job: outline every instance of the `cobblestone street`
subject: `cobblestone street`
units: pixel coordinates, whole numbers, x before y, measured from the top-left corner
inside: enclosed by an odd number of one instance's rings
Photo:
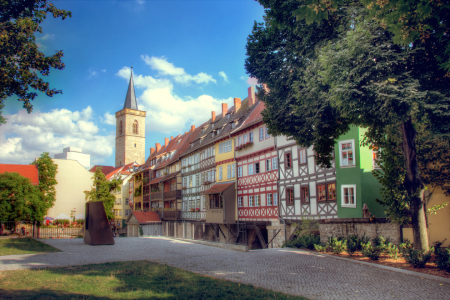
[[[247,252],[240,252],[164,238],[116,238],[115,246],[91,246],[84,244],[82,239],[64,240],[45,240],[46,243],[62,250],[64,252],[45,254],[5,256],[0,257],[0,271],[45,267],[54,267],[120,261],[147,260],[160,263],[214,277],[249,284],[290,294],[303,296],[313,299],[449,299],[450,291],[450,284],[443,282],[400,273],[338,259],[313,253],[278,249],[258,250]]]

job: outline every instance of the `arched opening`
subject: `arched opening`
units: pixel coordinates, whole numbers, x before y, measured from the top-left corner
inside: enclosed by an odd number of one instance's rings
[[[122,135],[123,131],[123,124],[122,120],[120,120],[119,127],[119,135]]]
[[[138,122],[136,119],[133,124],[133,133],[136,134],[138,133]]]

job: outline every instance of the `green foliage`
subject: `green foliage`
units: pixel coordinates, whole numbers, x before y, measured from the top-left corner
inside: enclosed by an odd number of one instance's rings
[[[61,250],[55,248],[47,244],[41,242],[37,240],[30,238],[19,238],[15,239],[11,238],[5,239],[0,239],[0,256],[8,255],[31,254],[44,253],[57,252],[61,252]]]
[[[385,248],[385,245],[377,245],[379,246],[372,245],[370,241],[369,242],[365,244],[363,243],[361,243],[362,251],[363,255],[373,260],[378,260]]]
[[[303,234],[305,235],[298,236],[291,241],[288,241],[287,245],[288,247],[299,248],[306,248],[312,250],[316,249],[315,248],[314,244],[320,244],[320,236],[315,234]]]
[[[323,253],[325,253],[327,250],[327,246],[322,246],[319,244],[315,244],[314,247],[316,250],[317,251]]]
[[[436,215],[437,211],[446,207],[449,203],[450,202],[445,202],[447,203],[443,203],[435,205],[427,209],[427,214],[432,215],[430,214]]]
[[[405,260],[415,268],[424,268],[426,264],[431,258],[431,251],[426,251],[416,250],[412,248],[406,248],[406,250],[404,254]]]
[[[79,224],[84,224],[85,220],[83,219],[78,219],[74,221],[78,222],[76,223]]]
[[[305,218],[300,221],[300,223],[297,223],[294,231],[294,235],[299,236],[307,234],[316,234],[319,230],[319,224],[318,220],[315,220],[311,218]]]
[[[346,248],[347,240],[338,240],[337,238],[333,237],[328,240],[327,246],[330,250],[331,249],[334,254],[339,254],[346,250]]]
[[[23,107],[30,113],[33,108],[31,102],[38,94],[34,91],[30,92],[29,88],[43,92],[50,97],[56,94],[62,93],[62,91],[49,88],[49,83],[44,81],[41,77],[49,75],[50,68],[61,70],[65,67],[61,60],[64,52],[60,51],[51,56],[45,56],[37,47],[35,33],[43,33],[41,25],[49,13],[56,18],[62,17],[63,21],[66,17],[71,17],[71,12],[57,9],[54,5],[46,0],[33,0],[29,1],[15,0],[0,2],[0,35],[2,38],[2,43],[0,43],[0,53],[2,53],[2,62],[0,66],[0,72],[1,76],[0,85],[0,125],[7,121],[1,114],[1,110],[4,106],[4,101],[9,97],[16,95],[19,99],[17,100],[24,102]]]
[[[54,163],[50,157],[48,152],[44,152],[38,159],[30,164],[38,166],[39,174],[39,188],[44,197],[43,199],[50,209],[56,200],[56,188],[55,188],[58,183],[55,178],[58,170],[58,165]]]
[[[142,193],[142,185],[138,186],[140,187],[135,188],[134,196],[137,197],[141,195]]]
[[[448,272],[450,272],[450,248],[446,248],[436,247],[435,245],[436,263],[437,265],[440,270],[444,270]]]
[[[59,219],[54,221],[53,220],[53,225],[67,225],[65,224],[69,225],[70,223],[71,222],[67,219]]]
[[[16,221],[20,220],[37,221],[42,221],[49,207],[47,202],[43,201],[43,196],[39,189],[31,184],[30,179],[24,177],[17,173],[11,173],[8,172],[0,174],[0,221]]]
[[[143,236],[143,230],[142,226],[139,226],[139,230],[140,236]]]
[[[347,241],[347,253],[351,256],[353,255],[355,251],[360,250],[360,244],[361,244],[360,240],[357,235],[349,235]]]
[[[398,258],[399,250],[397,246],[392,244],[391,242],[390,242],[386,244],[385,251],[392,259],[396,259]]]
[[[110,181],[107,180],[105,176],[101,171],[102,167],[98,167],[93,177],[93,188],[89,191],[84,191],[85,195],[86,201],[93,202],[99,201],[103,202],[105,210],[108,220],[114,219],[113,206],[114,206],[115,198],[114,194],[112,193],[114,190],[121,191],[122,179],[113,179]]]
[[[406,255],[406,253],[408,249],[412,249],[413,247],[413,243],[412,245],[408,239],[407,238],[404,242],[399,244],[399,250],[401,254],[402,252],[402,255]]]

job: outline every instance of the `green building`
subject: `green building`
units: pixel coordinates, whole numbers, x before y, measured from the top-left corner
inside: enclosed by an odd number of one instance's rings
[[[366,129],[353,126],[348,132],[340,137],[335,146],[336,179],[337,189],[338,218],[363,218],[363,205],[366,204],[371,214],[377,217],[385,217],[384,208],[374,200],[381,199],[380,188],[381,186],[373,175],[372,172],[377,166],[374,160],[376,154],[367,146],[360,146]]]

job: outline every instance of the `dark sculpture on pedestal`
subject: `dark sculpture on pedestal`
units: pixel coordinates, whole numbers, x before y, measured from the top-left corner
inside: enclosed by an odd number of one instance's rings
[[[102,202],[87,202],[86,205],[86,212],[84,230],[84,243],[91,245],[114,245],[115,243],[111,229],[105,212],[104,206]]]

